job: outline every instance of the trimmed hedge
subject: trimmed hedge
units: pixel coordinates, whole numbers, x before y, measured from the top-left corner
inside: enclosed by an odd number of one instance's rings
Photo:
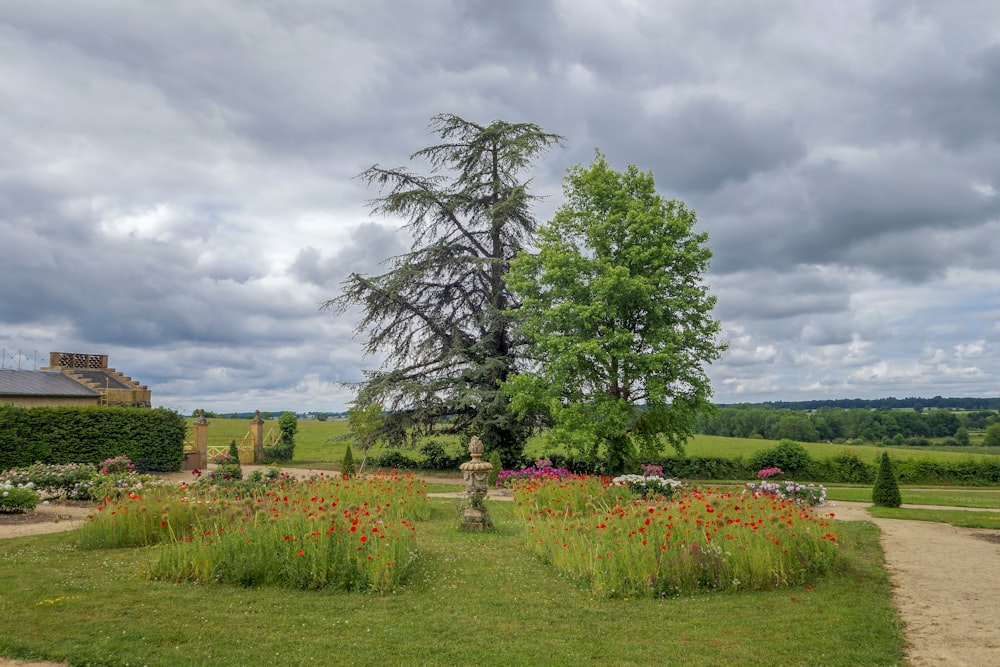
[[[1000,457],[983,456],[954,462],[948,462],[925,458],[907,458],[894,461],[893,466],[899,483],[909,484],[985,486],[1000,485]],[[756,452],[744,458],[700,457],[685,457],[667,456],[654,461],[643,461],[662,466],[664,475],[688,480],[738,480],[755,479],[762,460],[772,460],[761,454],[773,452],[773,448]],[[801,467],[793,474],[796,481],[807,482],[873,484],[879,465],[864,461],[854,452],[845,452],[832,457],[799,461]],[[608,474],[606,460],[582,461],[561,454],[553,453],[543,457],[550,459],[554,467],[562,467],[581,474]]]
[[[141,471],[177,471],[181,467],[186,429],[185,419],[175,412],[164,408],[150,409],[126,407],[47,407],[25,408],[6,405],[0,407],[0,470],[29,466],[37,462],[58,464],[75,463],[97,463],[118,456],[128,456]]]

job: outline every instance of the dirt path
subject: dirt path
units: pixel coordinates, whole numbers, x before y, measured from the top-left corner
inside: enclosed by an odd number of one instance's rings
[[[907,655],[911,666],[940,665],[967,667],[1000,665],[1000,635],[995,625],[1000,615],[1000,531],[965,529],[932,522],[874,519],[865,511],[866,503],[838,502],[822,511],[832,514],[836,520],[866,520],[875,522],[882,531],[882,543],[905,636],[909,644]],[[0,539],[69,530],[78,526],[92,510],[86,507],[48,505],[37,508],[31,521],[0,524]],[[62,667],[62,663],[13,661],[0,657],[0,667]],[[288,468],[287,473],[300,477],[321,471]],[[167,476],[168,481],[181,481],[191,478],[187,472]],[[439,497],[461,497],[461,490],[454,493],[430,494]],[[496,499],[510,499],[509,493],[490,493]],[[434,482],[457,481],[434,478]]]

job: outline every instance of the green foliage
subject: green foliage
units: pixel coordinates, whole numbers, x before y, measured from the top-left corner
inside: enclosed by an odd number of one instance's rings
[[[383,436],[383,430],[385,422],[385,414],[381,405],[373,403],[362,407],[351,407],[348,411],[348,422],[351,436],[353,440],[363,451],[362,469],[367,460],[370,450]]]
[[[522,304],[515,313],[530,344],[528,356],[535,362],[534,371],[510,378],[504,385],[518,414],[548,413],[555,422],[554,440],[589,459],[606,458],[617,472],[658,454],[664,440],[681,453],[699,411],[706,408],[712,391],[704,367],[719,357],[725,346],[716,339],[721,325],[710,316],[716,300],[702,282],[711,257],[706,234],[694,234],[695,214],[678,201],[662,199],[656,192],[653,177],[630,165],[623,174],[612,170],[599,152],[591,166],[570,168],[564,186],[566,200],[551,223],[539,229],[536,254],[521,252],[512,263],[507,282]]]
[[[341,463],[341,477],[346,479],[354,475],[355,471],[353,455],[350,445],[348,445]]]
[[[490,454],[490,455],[488,460],[492,467],[488,475],[487,484],[488,488],[495,488],[499,473],[504,469],[499,452],[495,451]]]
[[[810,457],[806,449],[799,443],[789,440],[781,440],[777,446],[757,452],[750,458],[751,466],[758,470],[770,467],[777,467],[790,476],[798,476],[800,472],[805,472],[811,461]]]
[[[0,475],[0,484],[7,484],[15,486],[29,485],[46,495],[75,500],[88,500],[92,498],[91,490],[94,486],[98,470],[94,464],[47,464],[37,463],[30,466],[3,471]]]
[[[530,432],[530,425],[513,414],[499,385],[515,371],[520,342],[507,309],[514,305],[503,279],[508,261],[529,241],[535,226],[524,172],[542,152],[561,139],[534,125],[496,121],[483,126],[446,113],[433,117],[431,128],[445,142],[419,151],[411,157],[428,160],[433,174],[427,177],[402,168],[389,170],[375,165],[361,174],[361,179],[382,189],[372,204],[373,212],[404,218],[413,241],[411,251],[390,260],[391,270],[379,276],[352,274],[344,281],[341,295],[322,305],[342,313],[359,306],[364,313],[357,330],[368,334],[365,352],[384,356],[383,369],[367,371],[354,405],[361,408],[374,404],[385,406],[389,415],[381,429],[388,443],[398,446],[413,427],[430,428],[446,418],[453,432],[479,435],[489,450],[500,449],[505,458],[517,459]]]
[[[36,462],[49,463],[96,463],[118,456],[128,456],[141,471],[175,471],[180,469],[187,423],[177,412],[163,408],[151,409],[124,407],[50,407],[24,408],[0,405],[0,470],[31,465]]]
[[[397,449],[388,449],[378,453],[374,458],[375,465],[383,469],[410,470],[415,469],[419,467],[419,462],[405,453]]]
[[[700,415],[695,430],[700,433],[736,437],[753,437],[757,435],[769,439],[791,439],[802,442],[872,442],[922,446],[929,444],[929,438],[954,438],[954,445],[969,446],[969,431],[985,429],[998,418],[995,411],[956,412],[940,409],[920,411],[888,407],[905,401],[886,399],[877,402],[845,401],[843,406],[834,401],[777,404],[795,407],[780,408],[775,405],[731,405]],[[859,403],[868,407],[844,407]]]
[[[884,452],[880,461],[879,467],[872,494],[872,501],[874,505],[881,507],[899,507],[901,504],[901,495],[888,453]]]
[[[280,445],[283,449],[281,453],[283,460],[290,460],[294,457],[295,443],[295,437],[298,430],[298,423],[297,416],[291,412],[282,412],[279,418]]]
[[[40,501],[40,496],[37,490],[30,483],[22,486],[2,483],[0,483],[0,513],[8,514],[29,512],[35,508]]]
[[[1000,446],[1000,423],[994,423],[986,428],[986,429],[983,441],[983,445],[988,446]]]
[[[242,468],[237,459],[236,463],[223,463],[208,473],[208,477],[213,483],[222,484],[241,481],[243,476]]]
[[[228,454],[230,458],[236,461],[239,461],[239,453],[237,444],[234,438],[233,440],[230,441],[228,449]]]
[[[434,470],[444,470],[456,468],[460,464],[459,457],[450,456],[441,442],[437,440],[429,440],[422,445],[420,450],[424,457],[424,462],[422,468]]]

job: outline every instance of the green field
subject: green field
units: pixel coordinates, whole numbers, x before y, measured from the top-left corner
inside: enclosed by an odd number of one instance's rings
[[[349,432],[346,418],[325,421],[299,420],[293,464],[323,469],[334,469],[339,465],[349,440],[345,438]],[[846,452],[857,454],[863,460],[873,463],[886,451],[894,458],[920,458],[944,461],[957,461],[975,457],[1000,455],[1000,448],[986,448],[976,447],[943,449],[914,447],[880,447],[873,445],[839,445],[827,443],[802,443],[812,458],[822,459]],[[718,457],[729,458],[748,457],[757,451],[775,446],[777,442],[768,440],[714,436],[696,434],[687,445],[686,454],[693,457]],[[227,446],[231,440],[241,441],[249,432],[250,420],[220,419],[211,419],[208,434],[210,446]],[[540,457],[548,450],[543,436],[536,436],[529,441],[525,451],[531,457]],[[460,446],[457,436],[439,436],[439,440],[450,443],[456,452]],[[278,431],[278,420],[274,419],[265,422],[265,433]]]
[[[863,460],[874,463],[880,458],[883,452],[888,452],[892,458],[923,458],[944,461],[955,461],[983,455],[1000,455],[1000,448],[981,448],[977,447],[940,449],[924,447],[883,447],[872,445],[841,445],[826,443],[801,443],[813,458],[819,459],[832,457],[845,452],[855,453]],[[697,434],[687,445],[687,456],[706,456],[732,458],[748,456],[759,450],[775,446],[778,442],[758,439],[738,438]]]

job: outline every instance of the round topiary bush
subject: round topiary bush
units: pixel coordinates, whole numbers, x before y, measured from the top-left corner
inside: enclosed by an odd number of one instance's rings
[[[895,474],[887,452],[883,453],[879,466],[873,490],[872,499],[874,505],[881,507],[891,507],[893,508],[901,506],[901,496]]]

